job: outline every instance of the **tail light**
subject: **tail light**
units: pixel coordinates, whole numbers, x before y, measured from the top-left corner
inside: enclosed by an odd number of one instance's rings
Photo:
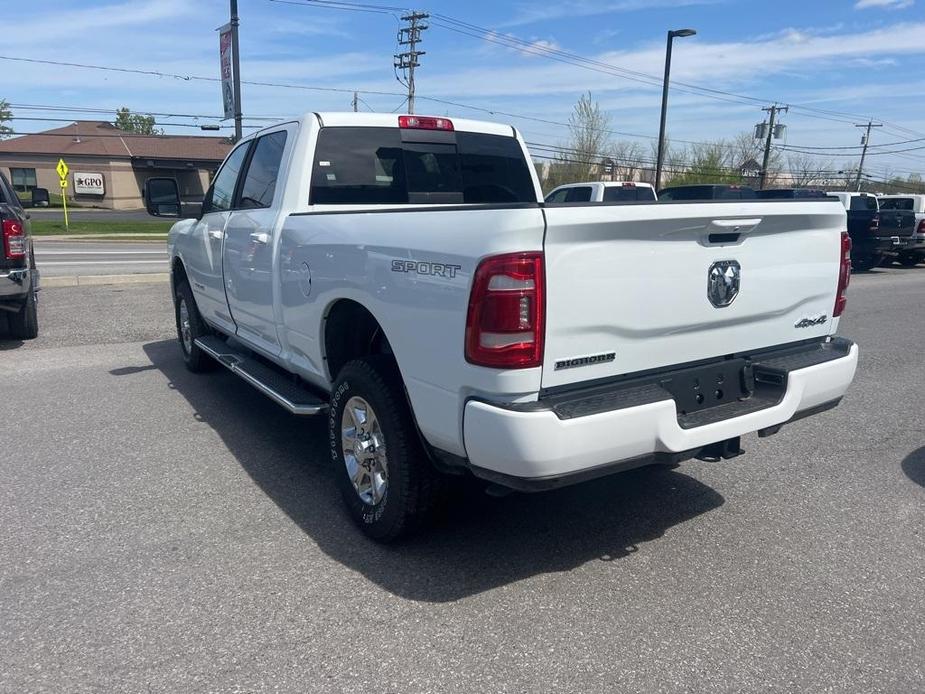
[[[923,218],[919,223],[916,232],[917,234],[921,234],[925,235],[925,218]]]
[[[431,130],[454,131],[454,126],[451,120],[446,118],[407,115],[403,115],[398,118],[399,127],[406,129],[422,129]]]
[[[5,259],[10,260],[15,260],[24,258],[26,254],[26,238],[23,226],[19,221],[11,219],[5,219],[2,223],[3,249]]]
[[[839,317],[843,312],[846,306],[847,300],[846,292],[850,283],[851,267],[850,253],[852,245],[851,240],[847,232],[842,232],[840,242],[841,253],[840,254],[840,265],[837,290],[835,304],[833,310],[833,318]]]
[[[879,230],[880,221],[879,214],[874,215],[869,225],[869,229],[868,229],[871,234],[876,234]]]
[[[471,364],[496,368],[528,368],[542,365],[544,330],[544,257],[540,251],[493,256],[482,261],[475,272],[468,308],[465,343],[465,357]]]

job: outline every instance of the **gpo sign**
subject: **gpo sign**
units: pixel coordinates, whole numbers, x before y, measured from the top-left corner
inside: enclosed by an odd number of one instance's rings
[[[74,189],[74,194],[104,195],[105,191],[103,174],[99,173],[75,172],[73,173]]]

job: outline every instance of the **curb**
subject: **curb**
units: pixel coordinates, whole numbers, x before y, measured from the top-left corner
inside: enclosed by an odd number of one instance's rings
[[[136,284],[165,283],[169,281],[169,273],[141,273],[137,274],[107,275],[61,276],[41,277],[39,288],[54,288],[65,287]]]

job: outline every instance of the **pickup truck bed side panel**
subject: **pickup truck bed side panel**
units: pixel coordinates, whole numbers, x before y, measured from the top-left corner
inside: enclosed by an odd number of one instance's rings
[[[364,306],[379,321],[398,361],[419,426],[430,444],[463,456],[462,421],[465,400],[472,395],[487,395],[498,402],[535,399],[540,383],[540,369],[498,371],[468,364],[464,357],[465,322],[473,271],[483,256],[542,249],[544,222],[540,207],[485,206],[465,209],[394,209],[387,213],[361,211],[293,214],[284,222],[279,246],[282,307],[281,339],[294,369],[310,381],[327,387],[329,380],[323,356],[324,318],[337,299],[352,299]]]

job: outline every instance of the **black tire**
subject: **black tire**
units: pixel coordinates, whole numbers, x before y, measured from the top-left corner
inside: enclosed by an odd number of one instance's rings
[[[391,357],[376,355],[350,362],[342,368],[333,386],[329,412],[329,445],[338,485],[350,515],[367,536],[379,542],[390,542],[417,529],[429,519],[444,497],[448,482],[431,464],[421,442],[406,399],[399,371]],[[377,421],[386,452],[382,457],[386,460],[387,483],[381,497],[376,501],[364,500],[351,480],[344,454],[343,435],[344,414],[347,404],[354,398],[361,398],[372,410]]]
[[[184,280],[177,286],[174,304],[178,339],[186,367],[193,373],[199,373],[211,370],[216,366],[215,361],[195,344],[195,339],[212,333],[203,320],[198,310],[189,284]],[[184,311],[185,306],[189,333],[188,339],[184,339],[184,329],[181,319],[181,315]]]
[[[910,253],[902,253],[898,258],[898,262],[904,267],[910,268],[915,266],[921,261],[921,257],[919,255]]]
[[[38,335],[37,292],[34,283],[35,280],[33,275],[33,283],[29,291],[23,304],[18,312],[8,314],[8,321],[10,335],[15,339],[24,340],[28,340],[35,339]]]

